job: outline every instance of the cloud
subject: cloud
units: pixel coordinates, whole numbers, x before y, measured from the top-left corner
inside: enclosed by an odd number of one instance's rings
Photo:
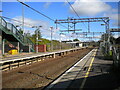
[[[72,5],[72,6],[75,10],[80,16],[94,16],[103,12],[105,12],[111,9],[111,7],[107,4],[106,3],[99,0],[92,0],[92,3],[91,0],[76,0]],[[70,8],[70,12],[74,14],[75,14],[75,13],[71,7]]]
[[[24,26],[27,27],[37,26],[48,27],[49,23],[48,25],[48,22],[40,20],[36,20],[29,18],[24,17]],[[14,21],[13,23],[16,25],[21,25],[22,23],[22,16],[18,16],[14,18],[12,18],[21,22],[21,23]]]
[[[62,35],[60,36],[61,40],[61,41],[65,41],[69,40],[69,36],[67,35]]]
[[[43,7],[46,8],[48,8],[51,4],[51,2],[46,2]]]
[[[45,30],[46,29],[41,29],[42,36],[50,40],[51,40],[51,28],[50,27],[48,28]],[[55,40],[60,40],[60,36],[59,32],[60,28],[57,28],[57,29],[53,27],[52,32],[52,39]]]
[[[118,26],[118,24],[120,21],[119,15],[120,15],[119,13],[118,15],[118,10],[113,8],[108,12],[103,14],[105,15],[102,16],[107,17],[111,18],[109,19],[112,20],[112,26]]]
[[[117,13],[115,14],[111,13],[107,13],[103,15],[106,17],[109,17],[111,21],[112,20],[118,20],[118,14]]]
[[[44,32],[47,33],[49,33],[45,31],[47,31],[49,27],[49,23],[46,21],[40,20],[36,20],[29,18],[24,17],[24,27],[25,31],[23,32],[27,33],[25,32],[30,32],[32,35],[36,29],[31,27],[34,26],[42,26],[41,29],[41,34],[42,32],[45,36]],[[20,26],[21,29],[22,27],[22,16],[19,16],[12,18],[18,21],[21,21],[19,22],[13,21],[10,23],[13,23],[16,27],[16,25]],[[20,24],[20,22],[21,22],[21,23]]]
[[[120,22],[120,18],[119,20],[118,15],[119,17],[118,13],[118,9],[114,8],[113,8],[108,4],[105,2],[102,1],[104,0],[76,0],[72,5],[72,6],[78,14],[80,16],[95,16],[99,15],[105,17],[110,17],[110,20],[113,22],[109,23],[113,26],[118,26],[118,22]],[[75,14],[75,13],[71,7],[70,8],[70,13]]]
[[[109,14],[107,15],[111,18],[110,19],[114,20],[112,24],[112,26],[118,26],[118,22],[120,22],[120,19],[118,18],[118,14]]]

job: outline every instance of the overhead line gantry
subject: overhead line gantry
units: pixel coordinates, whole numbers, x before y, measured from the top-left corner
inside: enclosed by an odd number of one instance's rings
[[[59,19],[58,21],[58,18],[55,22],[56,26],[59,26],[56,24],[64,23],[68,23],[68,29],[68,33],[70,30],[69,29],[72,28],[73,28],[74,32],[76,31],[76,24],[78,23],[89,22],[87,23],[92,22],[104,22],[106,29],[106,33],[109,33],[109,19],[110,21],[109,17],[98,17],[94,18],[80,18],[76,19],[74,18],[63,19]],[[73,26],[70,26],[69,24],[73,24]]]

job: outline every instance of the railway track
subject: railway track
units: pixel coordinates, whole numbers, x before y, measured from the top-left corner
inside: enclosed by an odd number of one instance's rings
[[[53,81],[60,75],[67,70],[73,65],[77,62],[91,50],[92,49],[82,49],[80,50],[63,56],[59,56],[55,58],[48,58],[40,62],[34,63],[30,65],[26,65],[9,71],[3,71],[2,74],[3,77],[2,82],[3,85],[1,86],[4,88],[36,88],[41,89],[43,88],[51,82]],[[9,83],[10,82],[12,83]]]
[[[83,49],[84,48],[72,48],[74,49],[63,50],[52,52],[39,53],[27,55],[19,56],[19,54],[16,58],[15,56],[7,58],[4,58],[0,60],[1,69],[4,70],[10,70],[24,65],[28,65],[33,63],[36,62],[42,61],[48,58],[56,58],[58,56],[63,56],[70,53]]]
[[[88,59],[92,58],[89,56],[93,53],[94,49],[92,50],[75,64],[69,69],[64,72],[66,73],[64,73],[59,77],[51,83],[44,88],[44,90],[55,89],[60,89],[58,88],[63,89],[67,89],[71,87],[72,83],[75,79],[77,79],[78,76],[79,78],[79,74],[83,76],[81,77],[83,77],[85,73],[83,73],[83,71],[87,71],[88,69],[87,65],[88,66],[89,66],[90,60]]]

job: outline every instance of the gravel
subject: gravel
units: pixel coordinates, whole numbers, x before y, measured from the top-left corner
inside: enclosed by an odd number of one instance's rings
[[[53,58],[49,58],[39,62],[34,63],[30,65],[26,65],[9,71],[3,71],[2,74],[2,87],[7,89],[11,89],[16,88],[16,89],[21,88],[26,88],[24,89],[29,88],[42,89],[50,83],[52,82],[59,76],[73,65],[89,52],[92,49],[84,49],[77,51],[64,56],[59,56],[54,59]]]

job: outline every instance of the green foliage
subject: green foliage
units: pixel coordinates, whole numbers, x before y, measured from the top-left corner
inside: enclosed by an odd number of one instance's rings
[[[80,41],[78,39],[74,39],[73,41]]]
[[[51,43],[51,41],[47,39],[42,38],[38,40],[42,40],[37,43],[39,44],[47,44]]]
[[[61,43],[60,42],[56,40],[51,41],[53,42],[53,45],[57,45]]]
[[[20,27],[19,31],[22,35],[23,33],[23,31]]]
[[[36,29],[38,30],[35,30],[35,34],[33,34],[36,38],[37,36],[38,33],[38,39],[40,39],[42,37],[41,34],[40,30]]]
[[[66,49],[71,48],[71,45],[69,45],[65,43],[60,43],[60,42],[56,40],[52,40],[53,50],[59,50],[61,46],[61,49]],[[51,40],[46,39],[44,38],[40,38],[42,37],[40,31],[39,33],[38,36],[39,34],[38,39],[38,44],[41,45],[46,45],[47,47],[47,51],[50,51],[51,49]],[[28,37],[35,45],[37,42],[36,40],[37,36],[37,32],[34,32],[36,33]],[[77,39],[77,41],[78,41],[78,40]]]
[[[36,42],[37,35],[37,31],[38,33],[38,40],[40,40],[42,36],[41,37],[41,32],[36,30],[33,35],[29,36],[28,39],[29,37],[31,41],[35,44],[36,44],[37,40]]]

